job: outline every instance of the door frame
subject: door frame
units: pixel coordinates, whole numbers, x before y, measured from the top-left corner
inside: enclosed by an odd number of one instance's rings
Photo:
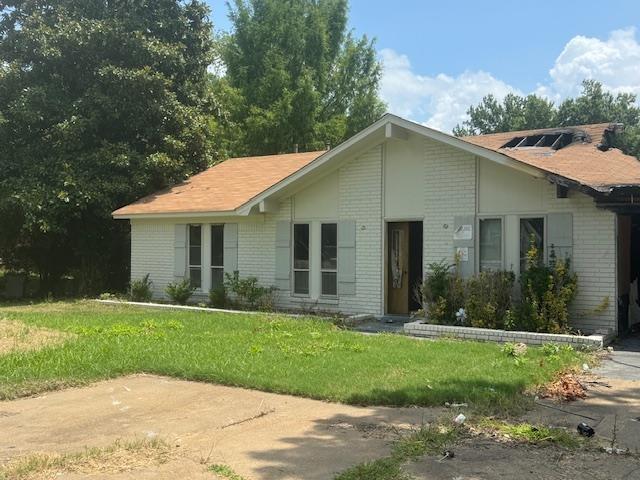
[[[422,254],[423,261],[421,266],[422,270],[423,278],[425,273],[424,265],[425,253],[425,240],[424,229],[425,217],[385,217],[383,221],[382,244],[382,254],[382,279],[383,311],[383,315],[393,315],[388,313],[388,289],[389,267],[389,257],[388,259],[389,249],[388,241],[389,237],[389,223],[402,223],[421,222],[423,227]]]

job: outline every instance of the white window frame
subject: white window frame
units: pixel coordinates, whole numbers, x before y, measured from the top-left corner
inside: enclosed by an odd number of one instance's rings
[[[188,224],[187,229],[187,272],[188,274],[187,278],[191,281],[191,270],[198,268],[200,271],[200,285],[196,289],[197,292],[201,292],[203,285],[203,268],[204,240],[204,229],[202,224]],[[191,263],[191,227],[200,227],[200,265],[195,265]]]
[[[505,222],[505,215],[482,215],[477,217],[476,234],[477,261],[476,264],[476,272],[480,274],[481,258],[481,247],[480,249],[481,234],[480,225],[482,220],[501,220],[501,248],[500,263],[501,261],[500,271],[505,270],[505,250],[506,252],[505,243],[506,239]]]
[[[522,274],[521,265],[522,258],[521,253],[520,237],[521,219],[543,218],[543,256],[542,261],[546,264],[548,260],[548,253],[547,230],[547,214],[527,214],[525,215],[518,215],[518,235],[517,239],[518,245],[518,273]]]
[[[320,224],[320,244],[319,246],[320,250],[319,254],[320,262],[320,296],[323,298],[336,299],[338,296],[338,263],[337,259],[338,255],[338,234],[339,222],[335,221],[321,221]],[[336,229],[336,269],[329,269],[323,268],[322,263],[322,229],[323,225],[335,225]],[[336,294],[325,294],[323,291],[323,273],[335,273],[336,277]]]
[[[223,235],[222,236],[223,245],[222,246],[222,265],[213,265],[213,256],[211,252],[210,261],[210,268],[209,272],[210,278],[210,286],[212,290],[214,288],[213,281],[213,270],[222,270],[223,276],[223,285],[225,280],[224,273],[224,236],[225,238],[224,229],[224,224],[220,223],[219,223],[209,225],[210,233],[210,243],[209,248],[210,252],[213,245],[213,235],[212,235],[214,227],[221,227]]]
[[[293,222],[291,234],[291,248],[292,288],[291,290],[292,296],[305,298],[309,298],[311,294],[311,274],[312,252],[312,223],[310,222],[298,221],[300,222]],[[308,230],[308,268],[304,269],[295,267],[295,225],[306,225]],[[308,284],[307,293],[300,293],[296,292],[296,281],[295,283],[296,272],[307,272]]]

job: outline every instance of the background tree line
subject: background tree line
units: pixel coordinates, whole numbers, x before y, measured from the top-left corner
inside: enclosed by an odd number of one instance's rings
[[[386,109],[378,96],[381,70],[372,39],[354,37],[347,28],[348,0],[234,0],[228,7],[233,31],[216,36],[205,3],[195,0],[5,0],[0,13],[0,256],[5,268],[38,274],[42,293],[55,292],[61,276],[74,277],[80,295],[127,288],[129,256],[128,224],[111,220],[113,210],[144,195],[173,184],[229,156],[290,152],[296,144],[303,151],[320,149],[327,143],[337,144],[376,120]],[[582,96],[555,105],[537,96],[507,96],[502,103],[488,95],[480,105],[469,108],[469,120],[455,128],[456,135],[618,120],[630,126],[620,146],[637,155],[639,112],[633,95],[611,95],[595,82],[587,82]],[[214,65],[224,73],[211,73]]]

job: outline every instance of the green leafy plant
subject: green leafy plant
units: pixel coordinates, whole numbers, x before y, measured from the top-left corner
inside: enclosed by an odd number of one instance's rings
[[[577,292],[577,275],[570,270],[570,258],[558,259],[552,246],[549,263],[544,265],[540,252],[532,239],[531,245],[527,255],[527,267],[520,277],[522,297],[517,316],[519,327],[531,331],[557,333],[564,333],[569,331],[569,307]]]
[[[212,289],[209,292],[209,306],[216,308],[224,308],[228,305],[228,301],[227,290],[224,284]]]
[[[456,317],[455,312],[464,306],[464,282],[457,272],[456,264],[449,264],[445,259],[429,264],[427,274],[425,280],[417,289],[415,295],[420,302],[425,313],[429,321],[433,323],[444,324],[452,324],[456,323]]]
[[[168,284],[165,290],[170,299],[174,302],[180,305],[185,305],[191,297],[196,289],[187,278],[185,280],[178,282]]]
[[[503,329],[508,322],[512,303],[512,295],[515,279],[513,272],[503,271],[483,272],[467,280],[465,287],[465,311],[472,326],[484,328]]]
[[[132,280],[130,288],[130,300],[137,302],[149,302],[152,298],[152,289],[153,283],[150,279],[150,275],[146,274],[142,279]]]
[[[225,286],[228,291],[236,296],[237,301],[242,306],[263,311],[272,311],[275,307],[275,287],[263,287],[258,284],[258,279],[252,276],[241,279],[237,271],[232,274],[225,274]]]

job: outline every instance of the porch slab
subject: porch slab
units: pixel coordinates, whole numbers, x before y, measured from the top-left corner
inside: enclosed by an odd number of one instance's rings
[[[432,338],[447,337],[479,341],[506,342],[514,342],[532,345],[540,345],[547,343],[567,344],[576,347],[602,349],[612,340],[612,336],[599,334],[586,336],[577,335],[538,333],[532,332],[499,330],[457,326],[425,324],[420,321],[404,323],[403,332],[407,335]]]

